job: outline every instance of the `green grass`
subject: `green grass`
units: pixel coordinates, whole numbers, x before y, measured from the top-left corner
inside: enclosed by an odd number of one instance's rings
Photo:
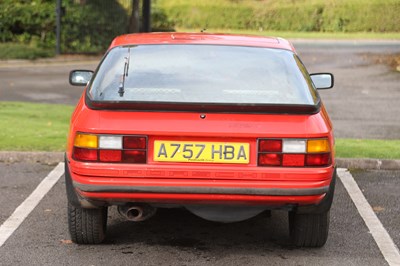
[[[382,140],[360,139],[336,139],[336,157],[341,158],[364,158],[387,159],[400,159],[400,140]]]
[[[69,125],[69,120],[73,110],[72,106],[61,105],[43,104],[24,103],[16,102],[0,102],[0,150],[13,151],[64,151],[66,143]]]
[[[69,120],[74,108],[72,106],[62,105],[44,104],[13,102],[0,102],[0,140],[0,150],[7,151],[64,151],[66,143],[69,125]],[[388,159],[400,159],[400,140],[336,139],[336,157],[341,158],[365,158]]]
[[[39,48],[28,45],[15,43],[0,43],[0,60],[3,59],[28,59],[33,60],[38,58],[53,57],[56,53],[52,50]]]

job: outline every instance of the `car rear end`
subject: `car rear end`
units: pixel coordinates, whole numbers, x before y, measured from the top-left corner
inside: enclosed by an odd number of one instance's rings
[[[250,63],[259,64],[254,57],[252,48],[233,50],[224,43],[216,48],[207,44],[203,47],[196,47],[201,55],[192,59],[192,46],[170,47],[127,46],[118,51],[114,65],[124,65],[115,70],[112,63],[106,70],[99,68],[80,101],[72,117],[66,156],[66,180],[69,203],[69,221],[71,236],[76,243],[98,243],[104,239],[106,220],[104,216],[107,206],[116,205],[129,220],[138,221],[148,218],[160,207],[183,207],[206,219],[226,222],[246,219],[266,210],[279,209],[289,211],[290,231],[297,246],[323,246],[328,235],[329,213],[334,190],[335,176],[334,143],[331,122],[308,75],[295,53],[277,49],[272,51],[283,64],[297,69],[293,75],[269,84],[270,78],[278,76],[273,59],[262,73]],[[239,64],[247,66],[237,71],[223,59],[231,58],[232,54],[220,55],[229,50],[243,58],[248,54],[250,59]],[[78,225],[83,221],[96,225],[90,231],[91,238],[81,236],[82,229],[87,234],[87,229]],[[152,59],[149,52],[164,54],[170,52],[173,56],[162,60]],[[204,67],[210,65],[211,59],[225,64],[203,71]],[[194,69],[177,78],[177,73],[193,66]],[[299,92],[288,89],[299,85],[306,89]],[[141,62],[145,59],[149,59],[147,63],[132,64],[131,57]],[[177,69],[163,72],[164,68],[174,68],[178,64]],[[152,60],[157,63],[157,69],[151,64]],[[162,63],[174,60],[172,64]],[[112,70],[118,74],[111,75]]]
[[[205,118],[196,113],[175,114],[158,112],[101,112],[87,109],[79,115],[90,117],[92,121],[82,121],[78,118],[79,122],[97,129],[90,132],[79,130],[80,126],[76,125],[78,129],[71,133],[68,156],[70,168],[75,186],[83,197],[95,201],[138,201],[178,203],[215,202],[270,205],[296,205],[317,204],[328,190],[333,173],[332,138],[330,128],[326,127],[324,133],[312,131],[315,120],[325,121],[321,112],[312,116],[296,115],[282,117],[282,115],[247,115],[239,114],[229,115],[230,119],[226,119],[227,114],[207,114]],[[237,199],[231,195],[238,195]]]

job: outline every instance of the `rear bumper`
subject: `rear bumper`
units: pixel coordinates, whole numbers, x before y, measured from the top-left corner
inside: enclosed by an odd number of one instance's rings
[[[123,186],[101,185],[94,185],[82,184],[77,182],[73,182],[74,186],[81,191],[99,193],[140,193],[185,194],[199,194],[232,195],[244,195],[263,196],[267,195],[272,196],[299,196],[320,195],[329,192],[329,185],[320,187],[310,188],[269,188],[247,187],[211,187],[212,184],[207,183],[202,186],[172,186],[164,182],[159,181],[160,185],[150,185],[143,186],[142,184],[134,186]],[[236,182],[237,186],[241,185],[240,182]],[[220,182],[220,185],[224,185],[224,182]]]
[[[262,205],[276,208],[288,206],[294,206],[315,205],[322,201],[329,191],[334,169],[334,167],[320,168],[294,168],[290,169],[280,168],[263,168],[259,167],[238,171],[232,168],[230,172],[224,171],[208,171],[212,178],[193,177],[200,171],[190,167],[179,171],[166,168],[161,169],[147,165],[142,169],[109,169],[104,171],[83,165],[83,164],[72,165],[66,164],[76,194],[81,202],[90,202],[94,205],[101,204],[117,204],[125,202],[142,202],[160,204],[231,204]],[[144,173],[152,173],[150,178]],[[128,172],[136,174],[127,176]],[[142,177],[137,173],[143,173]],[[220,177],[225,174],[225,178]]]

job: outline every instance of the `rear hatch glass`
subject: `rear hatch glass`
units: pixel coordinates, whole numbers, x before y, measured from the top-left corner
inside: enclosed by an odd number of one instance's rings
[[[256,47],[209,45],[145,45],[117,47],[109,51],[97,71],[88,89],[87,99],[91,106],[100,108],[157,109],[198,110],[223,110],[238,106],[240,110],[271,110],[275,109],[282,110],[289,106],[315,110],[319,102],[319,97],[310,80],[308,73],[295,54],[287,50]]]

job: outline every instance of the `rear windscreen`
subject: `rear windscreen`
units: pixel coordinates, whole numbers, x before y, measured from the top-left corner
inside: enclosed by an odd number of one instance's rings
[[[117,102],[185,103],[236,104],[244,105],[259,104],[274,104],[315,105],[318,101],[318,96],[309,79],[307,72],[294,53],[286,50],[255,47],[208,45],[141,45],[118,47],[110,50],[101,64],[89,88],[88,95],[90,100],[98,102]]]

